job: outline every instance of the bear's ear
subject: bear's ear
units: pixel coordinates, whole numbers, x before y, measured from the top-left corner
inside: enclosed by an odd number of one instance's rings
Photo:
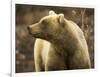
[[[49,10],[49,15],[55,15],[56,14],[52,9],[50,12]]]
[[[64,14],[59,14],[58,22],[61,24],[65,23],[64,22]]]

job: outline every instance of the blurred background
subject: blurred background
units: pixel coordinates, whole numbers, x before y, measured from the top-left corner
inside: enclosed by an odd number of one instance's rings
[[[69,7],[49,6],[30,5],[18,4],[14,5],[16,6],[16,52],[15,50],[16,56],[16,61],[15,59],[16,63],[15,62],[16,66],[16,73],[27,72],[33,72],[35,71],[34,66],[34,52],[33,50],[35,38],[30,36],[27,30],[27,26],[28,26],[37,22],[43,17],[47,15],[50,10],[54,10],[57,13],[63,13],[65,16],[65,18],[73,21],[79,25],[79,26],[83,31],[88,44],[89,51],[92,67],[93,69],[94,67],[94,9],[92,8],[79,8]]]

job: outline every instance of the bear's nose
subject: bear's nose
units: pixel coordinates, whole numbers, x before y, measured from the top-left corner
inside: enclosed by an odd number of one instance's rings
[[[30,26],[27,27],[29,34],[31,34],[30,28],[31,30]]]
[[[30,27],[28,25],[27,29],[30,30]]]

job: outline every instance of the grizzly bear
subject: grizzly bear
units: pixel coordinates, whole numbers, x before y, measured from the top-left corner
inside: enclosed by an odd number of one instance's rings
[[[84,35],[82,31],[77,24],[72,21],[65,19],[64,14],[57,14],[53,11],[50,11],[48,16],[46,16],[40,19],[40,21],[38,23],[28,26],[29,33],[34,37],[36,38],[34,49],[34,55],[35,67],[36,71],[48,71],[59,70],[63,70],[80,69],[86,69],[91,68],[90,58],[86,41]]]

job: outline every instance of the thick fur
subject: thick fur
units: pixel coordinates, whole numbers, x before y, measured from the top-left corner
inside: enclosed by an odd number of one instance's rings
[[[45,70],[45,71],[62,70],[79,69],[84,69],[91,68],[90,58],[89,56],[87,44],[83,33],[81,29],[78,26],[78,25],[73,22],[69,20],[65,19],[63,14],[56,14],[55,12],[51,11],[50,10],[50,15],[44,17],[37,23],[30,26],[29,25],[29,30],[32,35],[36,38],[34,49],[34,58],[36,71],[40,71]]]

